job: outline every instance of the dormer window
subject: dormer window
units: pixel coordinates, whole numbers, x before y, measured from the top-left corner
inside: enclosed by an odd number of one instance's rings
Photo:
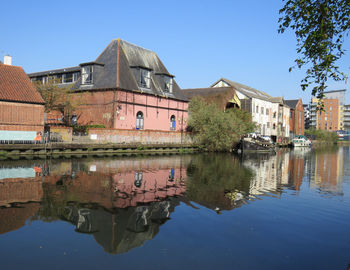
[[[172,93],[173,89],[173,78],[169,76],[164,76],[164,91],[167,92]]]
[[[83,66],[82,69],[81,73],[82,79],[82,84],[92,84],[93,82],[93,66],[89,65],[90,66]]]
[[[144,88],[150,89],[151,73],[151,71],[147,69],[140,68],[140,85],[143,89]]]

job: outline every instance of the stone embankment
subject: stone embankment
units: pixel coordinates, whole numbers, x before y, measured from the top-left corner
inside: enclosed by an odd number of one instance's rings
[[[14,156],[39,156],[43,157],[48,156],[60,156],[75,155],[79,156],[88,155],[116,155],[123,154],[142,153],[146,154],[150,153],[176,153],[193,152],[198,151],[198,146],[191,144],[115,144],[94,144],[62,143],[50,143],[46,144],[0,144],[0,157],[4,158]]]

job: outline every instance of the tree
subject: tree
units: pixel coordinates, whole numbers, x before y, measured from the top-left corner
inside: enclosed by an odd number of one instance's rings
[[[40,81],[33,82],[39,92],[43,98],[45,102],[45,112],[58,111],[62,113],[62,115],[68,116],[71,115],[74,110],[81,104],[82,99],[80,93],[72,93],[72,85],[66,86],[59,85],[59,82],[54,77],[49,77],[45,84]]]
[[[251,121],[251,117],[249,113],[238,109],[230,109],[225,112],[214,103],[207,104],[201,97],[195,97],[190,101],[189,108],[189,116],[190,114],[188,125],[189,130],[194,134],[195,139],[202,147],[207,149],[210,151],[230,151],[233,147],[235,143],[239,142],[241,136],[254,130],[255,124]]]
[[[312,94],[321,100],[324,96],[323,92],[326,88],[327,79],[331,78],[336,81],[346,80],[346,76],[335,63],[344,55],[345,51],[342,46],[344,41],[344,37],[348,35],[350,27],[350,0],[282,0],[286,3],[280,11],[279,26],[278,32],[283,33],[289,28],[296,32],[297,44],[297,52],[300,56],[295,61],[295,65],[288,70],[290,71],[296,67],[300,68],[307,67],[306,75],[301,82],[301,87],[304,92],[311,85],[312,87]]]

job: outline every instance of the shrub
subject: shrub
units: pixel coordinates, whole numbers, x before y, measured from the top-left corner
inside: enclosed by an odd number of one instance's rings
[[[251,117],[248,112],[237,109],[230,109],[224,112],[214,103],[208,104],[200,97],[194,97],[189,104],[189,115],[188,130],[192,132],[195,140],[201,147],[211,151],[230,151],[236,143],[240,140],[241,136],[254,130],[255,124],[251,121]]]
[[[305,130],[305,135],[311,138],[312,139],[320,141],[330,142],[334,143],[338,141],[338,135],[334,132],[323,130],[319,130],[312,128],[313,129],[309,129]]]

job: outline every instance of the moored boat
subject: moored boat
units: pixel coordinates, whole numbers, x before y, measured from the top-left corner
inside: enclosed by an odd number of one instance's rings
[[[297,136],[293,139],[291,143],[293,147],[310,147],[312,144],[312,142],[307,138],[304,136],[301,135]]]

